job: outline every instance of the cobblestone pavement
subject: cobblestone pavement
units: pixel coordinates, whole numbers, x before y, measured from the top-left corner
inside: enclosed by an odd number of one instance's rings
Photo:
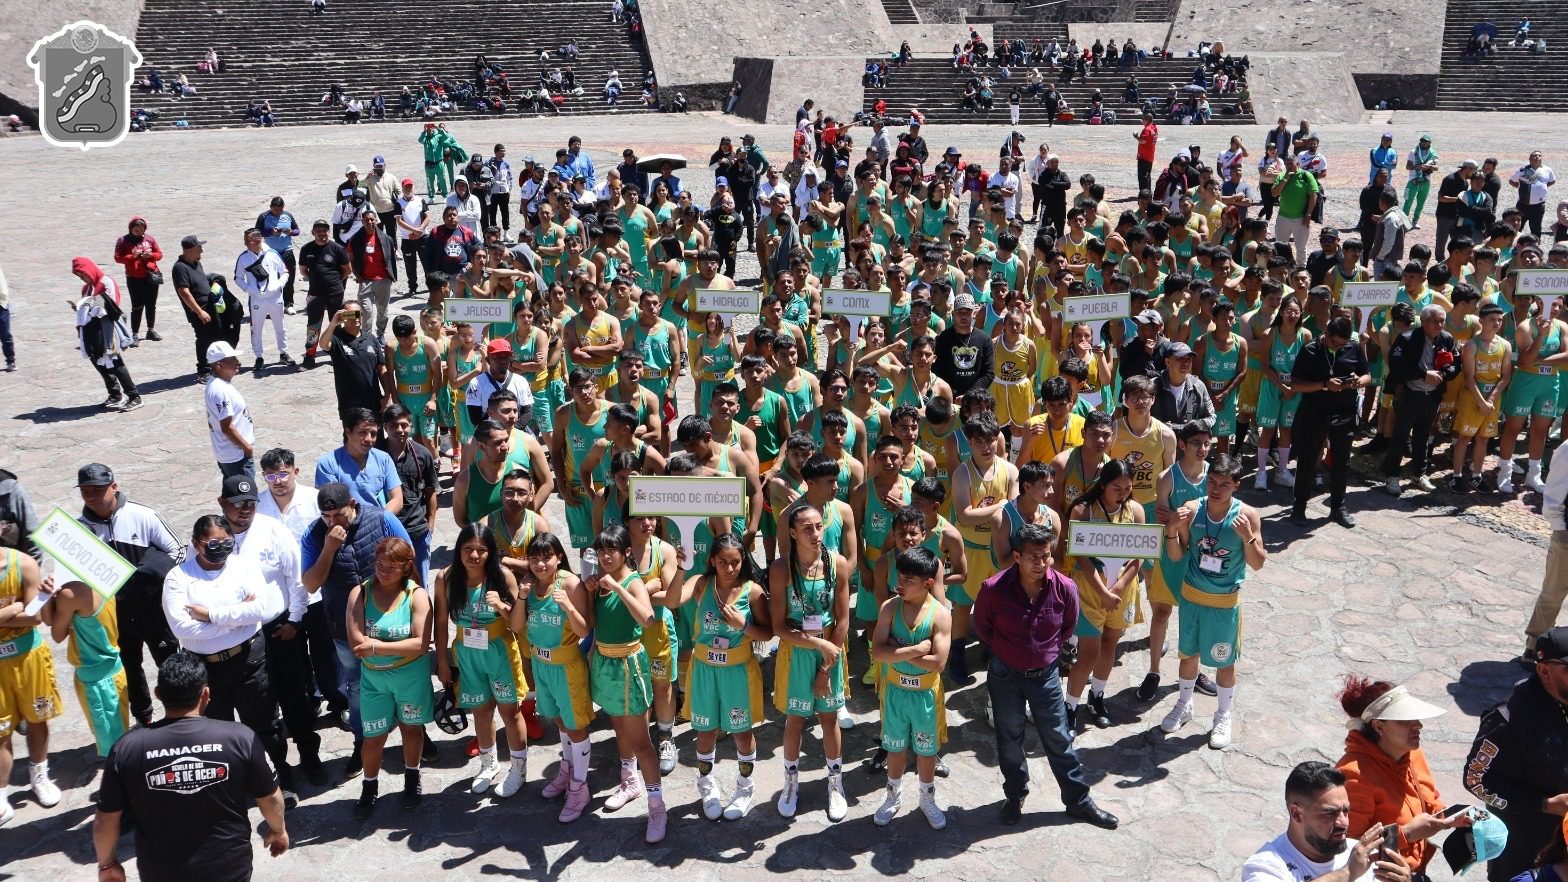
[[[1248,499],[1263,509],[1271,564],[1248,581],[1236,744],[1226,753],[1207,750],[1205,732],[1212,705],[1200,698],[1197,720],[1173,738],[1157,731],[1174,685],[1148,706],[1132,696],[1147,664],[1142,627],[1130,631],[1125,655],[1111,682],[1112,729],[1087,731],[1077,739],[1099,801],[1123,819],[1117,833],[1067,825],[1048,771],[1031,747],[1037,788],[1019,828],[999,827],[1000,780],[981,687],[962,688],[950,697],[952,776],[938,786],[951,823],[939,834],[907,814],[884,831],[870,822],[883,781],[856,768],[875,743],[875,699],[859,685],[850,705],[861,725],[845,740],[852,814],[840,825],[827,824],[820,747],[808,738],[800,816],[786,823],[770,805],[781,782],[778,720],[762,729],[757,809],[741,824],[710,825],[696,809],[691,735],[679,729],[683,764],[667,783],[673,825],[665,845],[643,845],[641,805],[562,827],[536,794],[558,753],[553,743],[536,750],[526,791],[504,803],[471,795],[458,743],[444,735],[442,758],[426,771],[427,808],[409,816],[388,799],[370,824],[350,820],[356,782],[320,792],[307,788],[288,822],[295,850],[275,861],[257,851],[257,878],[329,879],[372,872],[399,879],[446,869],[463,878],[490,875],[564,879],[676,869],[690,879],[885,874],[958,878],[1231,880],[1244,857],[1282,826],[1281,782],[1296,761],[1337,758],[1345,733],[1332,694],[1342,673],[1353,671],[1408,683],[1417,694],[1450,710],[1426,729],[1426,748],[1444,794],[1460,797],[1458,773],[1479,714],[1519,676],[1511,658],[1542,570],[1544,530],[1534,494],[1500,505],[1485,497],[1390,498],[1358,481],[1350,498],[1361,528],[1346,532],[1322,520],[1306,535],[1283,521],[1282,494]],[[100,413],[99,381],[71,344],[69,259],[82,253],[113,269],[112,244],[131,214],[143,214],[168,254],[189,231],[208,237],[208,270],[228,273],[244,227],[279,193],[303,222],[325,214],[342,165],[385,152],[393,174],[417,176],[417,125],[149,134],[85,156],[22,137],[0,140],[0,158],[30,193],[28,222],[8,224],[0,252],[9,279],[21,370],[0,376],[0,465],[20,473],[39,506],[75,508],[74,469],[91,459],[111,463],[130,496],[159,508],[182,535],[219,492],[196,387],[190,379],[191,339],[171,292],[162,296],[161,343],[145,343],[128,358],[148,405],[136,414]],[[25,879],[89,878],[95,762],[76,701],[67,697],[67,714],[53,726],[53,767],[66,799],[44,811],[25,792],[13,796],[18,818],[0,834],[0,867]],[[505,140],[511,156],[548,155],[572,133],[583,134],[602,172],[621,146],[683,153],[700,164],[720,135],[754,131],[772,156],[787,152],[788,130],[698,115],[648,118],[623,132],[606,120],[454,122],[456,136],[470,149]],[[337,444],[327,367],[241,375],[261,446],[290,445],[306,464]],[[1446,163],[1469,155],[1521,160],[1545,133],[1534,118],[1401,115],[1393,120],[1403,150],[1419,131],[1433,130]],[[1134,180],[1128,130],[1076,128],[1025,132],[1050,142],[1071,176],[1092,169],[1118,198]],[[1323,129],[1332,167],[1330,217],[1348,224],[1366,156],[1387,118]],[[934,154],[953,142],[973,157],[993,157],[1005,130],[967,127],[926,132]],[[616,775],[607,730],[598,730],[592,787],[603,796]],[[1200,142],[1211,156],[1233,131],[1210,125],[1167,140]],[[350,747],[347,732],[325,727],[327,753],[340,758]],[[700,199],[711,191],[711,176],[697,168],[686,172]],[[729,786],[733,753],[724,744],[720,777]],[[72,677],[61,647],[55,657],[62,686]],[[292,340],[303,336],[303,315],[287,320]],[[437,544],[456,533],[443,515]],[[741,276],[756,272],[748,254]]]

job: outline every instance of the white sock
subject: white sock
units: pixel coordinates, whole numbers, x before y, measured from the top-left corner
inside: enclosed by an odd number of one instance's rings
[[[829,776],[833,776],[840,775],[842,771],[842,767],[841,760],[837,759],[827,759],[826,770]]]
[[[1090,694],[1097,697],[1103,698],[1107,685],[1107,680],[1100,678],[1091,676],[1089,683]]]
[[[1070,710],[1076,709],[1079,705],[1081,701],[1081,696],[1068,693],[1069,694],[1064,694],[1064,700],[1067,708]]]
[[[901,787],[901,779],[889,776],[887,780],[887,787],[891,790],[898,791]]]
[[[42,761],[31,762],[30,765],[32,770],[36,771],[39,775],[47,777],[49,770],[49,763],[47,758]]]
[[[562,761],[570,765],[572,753],[572,744],[569,734],[563,729],[559,734],[561,745],[562,757]]]
[[[1010,445],[1013,456],[1016,458],[1022,449],[1023,441],[1023,436],[1020,431],[1012,437]]]
[[[1278,469],[1282,471],[1288,471],[1291,449],[1289,445],[1278,447]]]
[[[1529,459],[1527,462],[1527,475],[1535,476],[1539,476],[1541,465],[1541,461],[1538,459]]]
[[[1179,704],[1188,705],[1192,703],[1196,682],[1196,677],[1189,679],[1185,678],[1179,679]]]
[[[930,782],[920,782],[919,786],[922,796],[934,798],[935,788],[935,781]]]
[[[1218,716],[1224,716],[1228,715],[1231,709],[1234,699],[1236,687],[1217,686],[1217,698],[1218,704],[1216,714]]]
[[[672,735],[673,725],[674,725],[673,720],[669,721],[657,721],[657,728],[659,733],[667,738]]]
[[[637,759],[634,757],[632,758],[621,759],[620,763],[623,772],[629,775],[637,773]]]
[[[379,775],[364,775],[362,780],[366,783],[372,784],[377,783],[379,779]]]
[[[496,750],[495,744],[488,748],[479,747],[479,755],[482,760],[487,757],[494,757]]]
[[[590,742],[586,737],[583,741],[571,743],[572,759],[571,765],[572,773],[572,780],[577,783],[585,783],[588,774],[590,762]]]
[[[710,775],[716,762],[716,750],[705,753],[698,752],[697,755],[699,774],[705,776]]]
[[[651,803],[663,805],[662,788],[662,784],[657,783],[645,785],[645,791]]]
[[[417,759],[413,764],[405,764],[405,772],[413,772],[417,773],[421,769],[420,763]]]
[[[737,755],[737,759],[740,772],[737,778],[737,782],[743,784],[750,783],[751,773],[754,769],[756,758],[756,751],[754,750],[750,753]]]
[[[526,764],[528,757],[529,748],[525,746],[519,749],[510,751],[510,758],[514,764],[522,763]]]
[[[798,774],[798,760],[790,760],[786,759],[784,762],[784,766],[786,773],[794,773]]]

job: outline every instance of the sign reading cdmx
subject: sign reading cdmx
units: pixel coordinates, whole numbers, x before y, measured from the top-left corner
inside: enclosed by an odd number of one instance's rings
[[[142,64],[142,58],[131,41],[92,21],[76,21],[36,41],[27,58],[39,87],[39,123],[42,134],[52,144],[86,150],[93,146],[110,147],[123,139],[130,129],[130,91],[134,70]]]

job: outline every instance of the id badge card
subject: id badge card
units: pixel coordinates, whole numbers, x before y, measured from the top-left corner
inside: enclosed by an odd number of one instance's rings
[[[489,643],[489,635],[487,630],[482,628],[463,628],[462,645],[466,648],[478,650],[487,650]]]
[[[1207,554],[1200,554],[1199,561],[1199,565],[1200,571],[1207,573],[1216,574],[1221,573],[1223,562],[1221,558],[1215,555]]]
[[[823,630],[823,625],[824,617],[819,614],[817,615],[807,615],[803,617],[802,631],[807,632],[819,632]]]

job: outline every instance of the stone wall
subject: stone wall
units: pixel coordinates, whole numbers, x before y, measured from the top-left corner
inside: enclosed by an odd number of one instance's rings
[[[743,83],[742,98],[736,109],[737,115],[769,124],[793,125],[796,110],[806,98],[814,99],[815,107],[838,119],[848,119],[863,108],[864,94],[860,79],[864,66],[863,57],[784,57],[775,59],[736,58],[733,75]]]
[[[1395,73],[1355,73],[1354,79],[1363,107],[1375,108],[1380,101],[1397,98],[1403,102],[1403,110],[1430,110],[1435,107],[1438,87],[1438,75],[1434,73],[1399,74]]]
[[[1307,52],[1344,53],[1351,73],[1436,74],[1439,68],[1446,0],[1403,0],[1393,5],[1362,0],[1293,3],[1283,7],[1277,0],[1182,0],[1170,49],[1180,56],[1203,40],[1222,39],[1230,52],[1246,54]]]
[[[1257,53],[1249,53],[1252,66],[1249,76],[1249,86],[1255,117],[1263,125],[1283,115],[1293,122],[1305,118],[1315,125],[1323,123],[1356,123],[1362,120],[1364,112],[1350,68],[1350,58],[1340,53]]]
[[[27,62],[27,56],[38,39],[52,33],[62,26],[80,20],[94,21],[123,36],[134,40],[144,0],[53,0],[47,3],[27,3],[20,0],[0,1],[0,105],[11,107],[5,112],[24,112],[32,109],[31,122],[36,120],[38,90],[33,71]]]

